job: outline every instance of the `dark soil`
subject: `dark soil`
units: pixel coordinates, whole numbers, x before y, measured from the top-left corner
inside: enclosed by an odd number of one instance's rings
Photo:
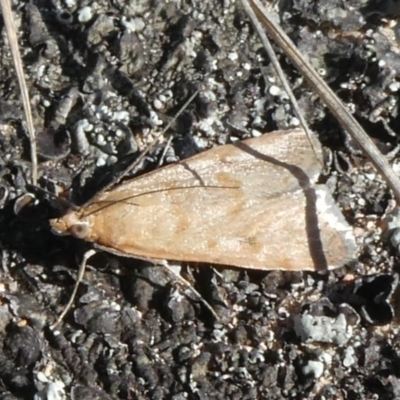
[[[163,267],[101,253],[91,258],[73,308],[55,332],[49,328],[63,309],[73,289],[77,268],[89,244],[51,234],[48,219],[55,215],[52,198],[29,186],[31,171],[29,144],[23,125],[23,111],[4,26],[0,18],[0,202],[0,252],[0,399],[205,399],[400,399],[400,344],[396,313],[398,256],[382,233],[380,221],[392,197],[381,177],[349,141],[339,125],[279,51],[278,56],[306,118],[332,157],[325,180],[356,234],[360,257],[351,264],[327,273],[270,272],[217,268],[207,265],[182,265],[182,272],[220,316],[218,323],[187,287],[175,281]],[[197,88],[201,92],[172,126],[173,139],[164,159],[164,164],[188,157],[206,148],[278,129],[290,129],[298,124],[265,52],[244,11],[233,1],[112,1],[43,0],[12,3],[38,137],[40,187],[58,195],[69,191],[75,204],[82,204],[115,176],[118,166],[133,159],[152,140],[154,132],[165,126]],[[342,99],[385,154],[397,148],[399,137],[400,48],[395,21],[400,8],[396,0],[371,3],[364,0],[334,1],[281,1],[281,24],[299,48]],[[149,154],[138,173],[156,168],[163,148],[157,148]],[[23,208],[28,189],[37,197]],[[390,154],[398,171],[399,161],[395,151]],[[290,244],[282,243],[284,251],[290,251]]]

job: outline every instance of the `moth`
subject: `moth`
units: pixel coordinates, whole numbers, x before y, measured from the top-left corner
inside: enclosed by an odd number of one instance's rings
[[[124,182],[97,196],[87,205],[79,209],[70,209],[64,216],[50,221],[53,231],[59,234],[69,234],[92,243],[98,248],[118,255],[156,261],[170,260],[232,266],[262,270],[324,270],[339,267],[355,258],[356,247],[353,233],[326,186],[315,183],[322,169],[322,148],[314,135],[309,139],[302,129],[286,131],[277,131],[254,138],[210,149],[187,159]]]

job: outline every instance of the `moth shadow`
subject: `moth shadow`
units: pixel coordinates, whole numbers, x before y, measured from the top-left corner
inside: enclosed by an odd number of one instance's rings
[[[281,161],[276,158],[266,155],[258,151],[242,142],[236,142],[234,146],[258,159],[279,167],[288,170],[297,181],[304,195],[306,205],[304,210],[305,214],[306,233],[308,248],[316,270],[326,270],[328,267],[328,263],[324,253],[323,243],[321,233],[318,222],[319,222],[317,204],[317,196],[314,182],[312,182],[307,174],[300,168],[298,166]],[[287,227],[290,228],[290,222]]]

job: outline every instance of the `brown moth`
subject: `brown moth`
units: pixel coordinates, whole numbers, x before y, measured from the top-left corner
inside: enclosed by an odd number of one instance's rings
[[[127,181],[106,192],[99,195],[88,205],[78,210],[70,210],[63,217],[51,220],[52,229],[59,234],[70,234],[93,243],[99,248],[119,255],[151,260],[173,260],[226,265],[264,270],[282,269],[287,270],[322,270],[341,266],[355,257],[356,248],[353,233],[334,201],[326,186],[314,184],[321,170],[322,160],[321,147],[315,137],[311,137],[317,150],[316,154],[303,130],[298,129],[289,131],[278,131],[232,144],[213,148],[190,158]]]

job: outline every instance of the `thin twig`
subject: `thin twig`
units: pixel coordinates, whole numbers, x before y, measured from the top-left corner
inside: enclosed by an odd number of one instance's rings
[[[23,67],[18,45],[17,35],[15,30],[11,8],[9,0],[0,0],[3,16],[9,42],[14,65],[21,93],[25,116],[29,138],[32,167],[32,181],[33,185],[37,185],[37,159],[36,140],[35,133],[30,105],[29,96],[24,75]]]
[[[343,128],[353,137],[379,172],[386,180],[393,192],[398,204],[400,204],[400,180],[394,172],[386,159],[360,125],[349,112],[343,102],[339,99],[325,82],[301,54],[293,43],[278,24],[275,23],[259,0],[241,0],[244,8],[248,14],[258,33],[258,28],[259,24],[255,24],[253,18],[259,18],[262,22],[268,33],[307,81],[311,87],[319,96],[332,113],[338,120]],[[255,13],[249,13],[249,8],[253,9]]]
[[[172,119],[166,126],[166,127],[159,132],[154,136],[153,143],[144,150],[142,152],[138,158],[124,170],[122,172],[118,178],[101,189],[102,190],[95,195],[98,196],[108,190],[112,186],[116,184],[131,171],[141,163],[150,151],[152,151],[159,143],[164,134],[169,130],[172,125],[198,94],[200,91],[199,89],[194,92]],[[82,207],[84,207],[89,204],[94,200],[90,199],[89,201],[85,203]]]
[[[307,136],[311,146],[318,160],[322,167],[323,162],[318,155],[319,153],[312,138],[312,133],[306,121],[286,78],[285,74],[283,71],[271,44],[269,40],[256,17],[251,7],[247,4],[243,3],[247,14],[251,17],[253,25],[254,25],[260,37],[264,47],[273,66],[284,89],[288,96],[295,114],[299,120],[301,125],[305,132]]]
[[[129,172],[138,165],[142,162],[142,161],[147,155],[158,143],[161,137],[169,130],[172,125],[199,93],[199,90],[196,90],[190,97],[176,114],[172,120],[168,123],[164,129],[157,134],[155,135],[153,144],[145,149],[137,159],[129,168],[125,173]]]

